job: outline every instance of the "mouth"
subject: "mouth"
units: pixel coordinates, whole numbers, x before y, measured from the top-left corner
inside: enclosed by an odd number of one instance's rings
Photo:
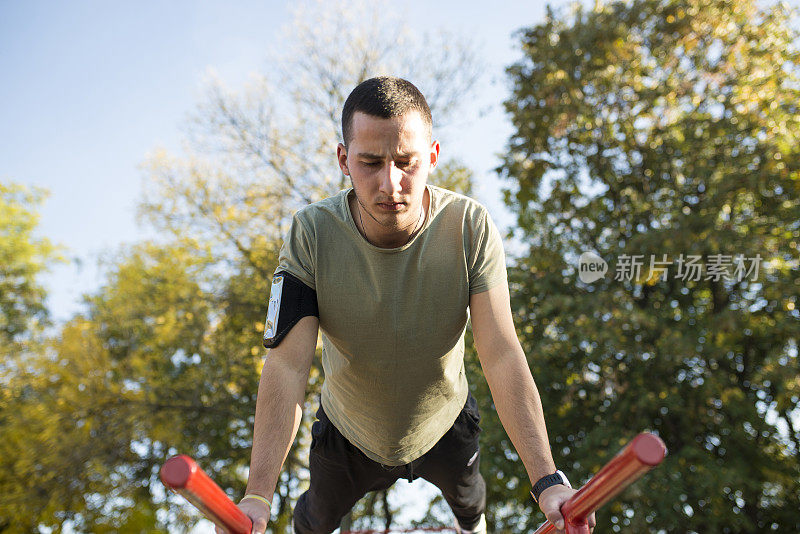
[[[400,202],[383,202],[377,204],[383,209],[389,211],[399,211],[406,203]]]

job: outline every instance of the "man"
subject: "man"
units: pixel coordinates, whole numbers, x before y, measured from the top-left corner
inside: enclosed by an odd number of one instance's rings
[[[246,495],[238,505],[254,522],[253,532],[264,533],[270,514],[270,505],[281,467],[300,425],[306,382],[321,329],[325,378],[310,451],[310,487],[299,499],[294,512],[294,531],[300,534],[333,532],[346,512],[368,491],[389,488],[397,479],[422,477],[439,487],[454,513],[459,533],[485,532],[485,484],[479,472],[479,415],[475,399],[469,395],[463,364],[464,332],[469,315],[480,361],[501,420],[515,446],[533,484],[533,494],[547,518],[563,530],[560,507],[574,492],[552,460],[539,396],[513,326],[501,238],[484,207],[469,198],[425,184],[438,161],[440,145],[431,138],[432,116],[423,95],[410,83],[399,78],[379,77],[360,83],[347,98],[342,115],[343,142],[337,146],[337,159],[342,172],[351,178],[352,188],[297,211],[283,246],[271,291],[264,342],[269,351],[259,384],[250,472]]]

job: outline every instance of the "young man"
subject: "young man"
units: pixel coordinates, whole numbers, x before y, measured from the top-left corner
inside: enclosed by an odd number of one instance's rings
[[[502,241],[484,207],[468,198],[425,183],[438,161],[440,144],[431,137],[432,119],[425,98],[409,81],[384,76],[360,83],[347,98],[342,115],[343,143],[336,148],[340,169],[351,178],[353,188],[298,210],[282,248],[271,291],[265,336],[268,353],[259,385],[250,473],[246,494],[239,506],[254,522],[253,532],[264,533],[280,470],[300,424],[308,375],[321,329],[325,378],[310,451],[310,487],[299,499],[294,512],[294,532],[301,534],[328,534],[337,528],[341,519],[366,492],[390,487],[399,478],[424,478],[439,487],[455,515],[459,533],[485,532],[485,484],[479,472],[479,415],[475,399],[469,395],[463,360],[465,326],[470,316],[477,351],[499,415],[532,480],[534,497],[549,520],[564,529],[559,507],[575,492],[554,464],[549,448],[540,399],[512,323]]]

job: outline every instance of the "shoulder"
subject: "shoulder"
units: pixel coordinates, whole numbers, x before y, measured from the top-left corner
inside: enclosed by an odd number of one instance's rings
[[[343,207],[346,203],[347,194],[349,190],[343,190],[335,195],[304,206],[295,212],[293,218],[295,222],[300,224],[308,230],[312,231],[321,225],[327,224],[333,219],[342,219]]]
[[[467,221],[474,222],[481,221],[488,217],[488,211],[481,203],[474,199],[459,193],[454,192],[437,186],[428,185],[435,203],[437,211],[441,212],[458,213]]]

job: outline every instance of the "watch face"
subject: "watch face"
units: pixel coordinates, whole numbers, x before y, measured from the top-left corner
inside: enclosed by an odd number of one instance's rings
[[[561,479],[562,483],[568,487],[568,488],[572,489],[572,486],[566,476],[562,471],[558,470],[557,469],[556,473]]]

